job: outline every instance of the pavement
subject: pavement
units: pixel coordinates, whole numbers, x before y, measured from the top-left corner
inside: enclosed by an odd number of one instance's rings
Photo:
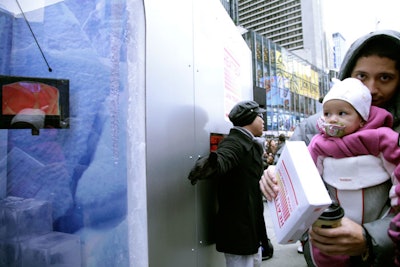
[[[262,267],[271,267],[269,266],[278,267],[307,267],[307,265],[303,255],[297,252],[297,248],[300,244],[299,242],[291,244],[279,244],[277,243],[273,225],[269,212],[267,202],[264,201],[264,215],[267,228],[267,232],[270,239],[274,247],[274,253],[272,258],[268,260],[262,262]]]

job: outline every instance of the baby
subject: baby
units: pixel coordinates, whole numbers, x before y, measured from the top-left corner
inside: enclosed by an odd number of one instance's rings
[[[400,160],[399,133],[392,130],[393,118],[391,114],[384,109],[371,105],[371,95],[369,90],[360,80],[353,78],[348,78],[342,81],[335,82],[333,86],[323,100],[323,114],[318,123],[320,133],[313,138],[308,147],[311,155],[325,183],[332,198],[339,203],[345,211],[345,216],[360,224],[375,220],[380,217],[380,212],[385,209],[386,202],[385,197],[375,197],[376,201],[373,203],[367,202],[366,194],[374,194],[367,189],[382,184],[382,193],[387,193],[392,185],[389,195],[391,199],[391,205],[395,207],[399,206],[400,187],[396,192],[398,182],[400,178]],[[314,259],[318,266],[324,266],[333,260],[337,262],[343,262],[342,266],[349,264],[350,258],[346,256],[330,256],[322,254],[316,248],[312,248]],[[367,214],[363,213],[365,205],[373,206],[377,214]]]

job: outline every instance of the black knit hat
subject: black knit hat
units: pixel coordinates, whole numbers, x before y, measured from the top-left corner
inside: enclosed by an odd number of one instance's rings
[[[254,101],[242,101],[238,103],[232,108],[232,109],[229,114],[229,118],[235,127],[236,126],[243,126],[251,124],[255,119],[258,114],[267,112],[264,108],[260,108],[258,103]]]

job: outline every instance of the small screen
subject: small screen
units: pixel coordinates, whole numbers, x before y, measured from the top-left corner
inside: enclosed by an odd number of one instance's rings
[[[6,76],[0,76],[0,94],[1,102],[0,129],[25,128],[32,128],[32,124],[37,128],[69,128],[69,80],[63,79],[55,79],[28,77]]]

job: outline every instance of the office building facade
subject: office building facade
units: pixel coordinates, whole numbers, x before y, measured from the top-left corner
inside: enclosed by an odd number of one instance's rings
[[[238,17],[239,19],[238,10],[238,0],[220,0],[221,3],[233,21],[237,26],[238,23]]]
[[[324,31],[322,25],[322,12],[320,0],[271,0],[267,1],[263,0],[238,0],[238,8],[239,20],[238,25],[248,30],[251,30],[269,39],[284,48],[295,53],[302,58],[308,61],[319,68],[324,69],[326,64],[324,49],[325,45]]]
[[[332,68],[332,51],[328,51],[329,43],[326,39],[322,27],[322,20],[320,0],[313,1],[307,0],[221,0],[228,13],[239,28],[244,32],[243,36],[252,51],[253,87],[254,100],[267,108],[267,114],[265,121],[265,129],[275,135],[280,132],[291,132],[305,118],[317,112],[321,109],[320,99],[326,94],[330,86],[330,79],[336,76],[336,71],[326,71]],[[237,7],[238,18],[234,17],[236,13],[232,10]]]
[[[332,34],[333,44],[334,42],[333,49],[333,58],[332,56],[333,62],[333,68],[337,70],[340,69],[341,64],[343,60],[346,50],[347,52],[346,41],[345,39],[339,32]]]
[[[273,134],[277,134],[280,132],[290,132],[305,118],[319,111],[320,107],[320,97],[327,93],[329,86],[329,74],[311,64],[295,54],[272,41],[252,31],[249,31],[243,35],[252,52],[253,84],[253,94],[254,100],[267,109],[267,115],[265,121],[265,128]]]

